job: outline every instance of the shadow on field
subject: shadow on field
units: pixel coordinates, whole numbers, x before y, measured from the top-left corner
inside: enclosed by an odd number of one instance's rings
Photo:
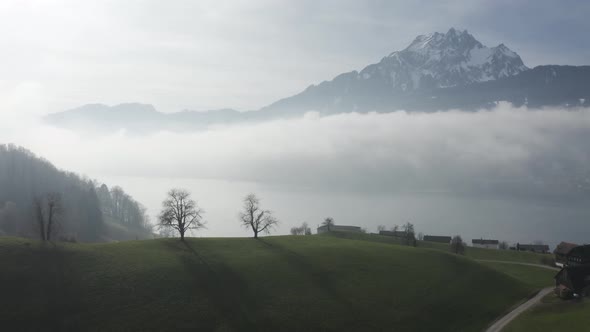
[[[198,328],[204,330],[218,330],[223,324],[228,324],[231,330],[240,331],[253,331],[260,330],[260,326],[255,324],[257,298],[248,292],[246,283],[233,271],[224,264],[208,262],[188,243],[171,243],[167,244],[174,250],[182,250],[185,254],[179,257],[194,281],[193,285],[187,288],[187,292],[194,290],[193,294],[204,293],[208,300],[215,308],[218,315],[217,321],[198,322]],[[194,329],[196,326],[176,326],[179,328]]]
[[[334,281],[330,276],[328,272],[310,263],[309,260],[294,251],[279,245],[271,243],[263,239],[258,238],[258,241],[277,253],[288,263],[303,273],[308,275],[313,283],[323,292],[334,301],[350,312],[350,315],[355,315],[354,305],[348,297],[340,293],[334,285]]]
[[[9,304],[11,308],[4,308],[7,303],[0,304],[0,323],[3,330],[10,331],[24,330],[47,331],[72,331],[74,322],[70,318],[81,310],[82,303],[80,298],[76,294],[74,282],[76,278],[70,264],[68,255],[65,250],[53,244],[44,243],[40,247],[24,249],[12,257],[19,261],[11,262],[4,262],[9,266],[21,266],[21,271],[17,273],[4,274],[0,273],[1,297],[15,299]],[[5,317],[3,314],[8,312],[17,313],[16,317]],[[6,275],[17,276],[19,279],[10,279]]]

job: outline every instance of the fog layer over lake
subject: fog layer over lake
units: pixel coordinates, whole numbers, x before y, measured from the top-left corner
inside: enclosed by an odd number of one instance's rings
[[[589,235],[590,159],[590,109],[580,109],[569,111],[554,109],[532,110],[501,104],[492,111],[466,112],[459,111],[432,113],[344,114],[322,117],[312,111],[303,118],[242,125],[218,126],[192,133],[155,132],[145,136],[127,135],[123,127],[118,133],[87,137],[28,121],[2,121],[0,141],[22,145],[62,168],[81,173],[111,185],[118,184],[146,206],[154,218],[167,190],[172,187],[186,187],[207,212],[208,229],[198,234],[205,236],[241,236],[249,234],[238,225],[237,216],[243,195],[253,191],[260,196],[265,207],[274,211],[282,223],[277,233],[286,234],[290,228],[304,221],[315,227],[327,216],[332,216],[338,224],[359,225],[373,232],[379,224],[390,226],[411,221],[421,233],[446,235],[461,234],[467,239],[483,237],[518,242],[543,240],[551,244],[564,240],[585,242]]]

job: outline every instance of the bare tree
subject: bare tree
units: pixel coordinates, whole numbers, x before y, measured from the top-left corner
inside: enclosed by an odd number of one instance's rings
[[[412,223],[408,222],[403,225],[402,226],[402,230],[407,234],[411,233],[412,235],[414,232],[414,225]]]
[[[56,215],[61,214],[62,211],[61,196],[59,193],[49,193],[46,198],[47,210],[47,219],[46,238],[47,242],[51,240],[52,231],[53,231],[55,223]]]
[[[462,239],[460,235],[457,235],[452,238],[450,246],[451,246],[451,251],[456,254],[464,254],[466,245],[465,244]]]
[[[327,227],[327,231],[329,232],[330,231],[330,227],[335,225],[334,220],[332,217],[328,217],[326,218],[325,219],[323,223],[322,221],[322,225]]]
[[[43,210],[43,202],[42,198],[38,197],[34,197],[33,201],[35,216],[37,222],[37,226],[39,230],[39,234],[42,241],[46,241],[45,228],[45,222]]]
[[[300,227],[292,227],[290,231],[290,234],[293,235],[301,235],[303,233],[303,229]]]
[[[291,235],[311,235],[311,230],[306,222],[303,222],[301,226],[297,227],[292,227],[290,231]]]
[[[61,195],[58,193],[49,193],[42,197],[36,197],[33,201],[35,216],[40,235],[41,241],[50,241],[57,221],[57,216],[62,213]]]
[[[509,246],[507,242],[506,241],[503,241],[499,242],[499,249],[505,250],[508,249]]]
[[[397,232],[399,228],[399,226],[398,225],[394,225],[392,228],[393,233],[394,232]]]
[[[304,235],[312,235],[312,231],[311,229],[305,221],[302,225],[302,226],[304,230]]]
[[[185,233],[190,229],[200,229],[205,227],[205,225],[202,221],[203,210],[199,208],[196,202],[190,198],[190,193],[183,189],[172,189],[167,193],[167,197],[162,203],[162,210],[159,216],[159,227],[168,227],[177,230],[180,235],[181,241],[184,241]]]
[[[407,245],[411,245],[416,246],[416,241],[414,231],[414,226],[412,223],[408,222],[403,225],[402,224],[402,229],[405,234],[404,233],[405,244]]]
[[[387,230],[385,229],[387,228],[383,225],[378,225],[377,227],[377,231],[379,232]]]
[[[246,196],[243,201],[244,205],[243,210],[239,215],[240,220],[243,226],[252,230],[254,234],[254,238],[258,238],[258,234],[262,232],[269,233],[272,228],[276,226],[279,222],[272,214],[272,212],[268,210],[263,210],[260,206],[260,200],[252,193]]]
[[[424,237],[424,234],[421,232],[419,232],[418,235],[418,240],[423,241]]]

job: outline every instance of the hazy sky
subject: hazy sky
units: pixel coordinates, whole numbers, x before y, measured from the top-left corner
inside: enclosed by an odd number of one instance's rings
[[[160,111],[201,110],[229,107],[241,110],[256,109],[346,71],[359,69],[407,46],[418,34],[447,31],[451,27],[467,29],[481,42],[492,47],[502,42],[520,54],[526,65],[553,64],[589,64],[590,54],[590,2],[574,1],[358,1],[254,1],[117,1],[0,1],[0,143],[12,142],[23,146],[60,167],[113,185],[120,184],[155,216],[165,193],[171,187],[187,187],[204,206],[211,226],[203,235],[245,235],[235,220],[242,196],[251,191],[258,192],[283,222],[280,233],[303,221],[316,225],[326,216],[334,216],[338,224],[357,224],[374,230],[379,223],[390,226],[412,220],[420,231],[469,237],[494,237],[514,241],[584,241],[589,237],[587,200],[590,196],[590,109],[563,110],[550,108],[543,110],[518,109],[503,103],[491,111],[467,112],[364,114],[344,114],[322,117],[312,112],[301,118],[231,126],[216,126],[192,133],[157,132],[141,137],[118,132],[92,138],[38,123],[38,116],[90,103],[115,104],[125,102],[151,103]]]
[[[53,112],[95,102],[110,104],[125,102],[153,103],[159,110],[170,112],[185,109],[201,110],[228,107],[243,110],[256,109],[343,72],[361,68],[396,50],[404,48],[417,35],[436,31],[445,32],[451,26],[468,30],[484,44],[493,46],[503,42],[521,55],[528,67],[543,64],[587,64],[590,57],[590,19],[590,1],[524,1],[512,0],[476,1],[354,1],[338,0],[316,1],[309,0],[181,1],[48,1],[2,0],[0,5],[0,97],[4,101],[1,112],[38,113]]]
[[[236,222],[242,199],[249,191],[261,195],[265,207],[273,210],[282,222],[276,233],[287,234],[290,228],[304,221],[315,227],[327,216],[333,216],[338,224],[360,225],[373,232],[380,223],[391,227],[411,220],[419,231],[431,234],[461,234],[467,239],[484,237],[519,242],[544,240],[553,245],[562,240],[583,243],[590,237],[588,201],[590,197],[590,153],[587,144],[590,138],[590,108],[570,110],[554,108],[531,110],[502,103],[493,110],[476,112],[453,111],[430,113],[351,113],[321,117],[312,111],[301,118],[244,124],[214,126],[202,131],[188,132],[155,132],[148,135],[128,135],[123,131],[94,136],[38,124],[20,122],[8,127],[0,120],[0,142],[15,142],[49,160],[60,168],[83,174],[112,186],[118,184],[149,209],[150,216],[156,216],[166,192],[173,187],[188,188],[207,212],[208,229],[198,234],[206,236],[243,236],[250,235]]]

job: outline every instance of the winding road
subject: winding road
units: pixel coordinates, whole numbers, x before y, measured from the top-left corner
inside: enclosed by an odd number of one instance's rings
[[[499,332],[514,319],[527,310],[531,308],[540,302],[542,298],[548,294],[553,291],[554,287],[548,287],[540,290],[536,295],[520,305],[493,323],[489,328],[484,331],[489,332]],[[561,270],[558,268],[545,265],[528,263],[515,262],[511,261],[489,260],[475,260],[481,262],[485,262],[500,263],[521,265],[538,267],[540,268],[544,268],[556,271]]]
[[[535,296],[519,306],[498,320],[485,331],[488,332],[497,332],[501,331],[504,327],[519,315],[539,303],[541,299],[552,291],[554,287],[547,287],[539,291]]]

